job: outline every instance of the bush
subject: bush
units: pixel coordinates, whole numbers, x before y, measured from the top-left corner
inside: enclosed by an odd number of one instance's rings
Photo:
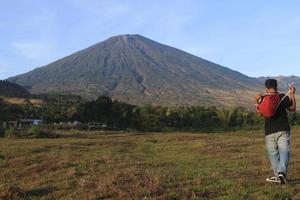
[[[27,133],[32,136],[38,138],[48,138],[55,137],[55,135],[49,128],[40,126],[33,126],[27,130]]]
[[[16,135],[15,129],[11,127],[11,128],[6,129],[4,132],[5,137],[15,137]]]
[[[43,131],[40,126],[32,126],[32,127],[28,129],[28,133],[29,135],[33,135],[35,137],[44,137],[45,135],[45,133]]]
[[[0,137],[5,137],[5,131],[1,126],[0,129]]]

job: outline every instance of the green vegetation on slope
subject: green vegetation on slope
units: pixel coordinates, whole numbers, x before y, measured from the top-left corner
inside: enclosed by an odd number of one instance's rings
[[[25,98],[30,96],[29,92],[25,89],[19,85],[17,84],[6,81],[0,80],[0,98],[1,96],[8,97],[16,97]]]
[[[265,153],[264,137],[262,132],[256,132],[208,134],[177,133],[167,134],[156,133],[152,134],[129,134],[121,133],[109,134],[93,132],[68,133],[68,138],[50,139],[0,139],[0,195],[3,199],[10,194],[25,199],[200,199],[271,200],[290,198],[298,199],[300,192],[299,171],[300,159],[299,155],[300,151],[299,129],[293,129],[292,150],[289,177],[293,183],[283,186],[266,183],[265,178],[272,175],[270,165]]]
[[[83,102],[79,96],[69,95],[49,95],[43,94],[45,95],[37,95],[31,96],[35,99],[26,98],[24,103],[14,103],[14,101],[9,102],[0,100],[0,122],[7,121],[16,120],[22,118],[43,118],[45,122],[56,122],[72,120],[73,115],[76,111],[78,105]]]

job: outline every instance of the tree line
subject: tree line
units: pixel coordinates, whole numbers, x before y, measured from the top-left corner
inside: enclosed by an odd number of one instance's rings
[[[30,96],[30,94],[26,89],[19,85],[5,80],[0,80],[0,96],[12,97],[16,97],[25,98]]]
[[[106,96],[102,96],[93,101],[83,102],[78,99],[72,100],[68,97],[57,96],[47,99],[45,104],[41,106],[25,105],[20,106],[16,105],[7,105],[0,101],[0,121],[14,120],[20,118],[42,118],[46,123],[76,121],[86,122],[99,122],[105,124],[109,127],[125,130],[126,129],[132,129],[140,131],[218,131],[236,129],[246,129],[261,128],[263,124],[263,119],[257,116],[256,113],[240,108],[227,109],[223,108],[194,106],[170,107],[155,106],[151,105],[137,106],[128,104],[114,100]],[[300,124],[300,113],[290,113],[291,124],[295,125]],[[60,100],[64,97],[64,101]]]

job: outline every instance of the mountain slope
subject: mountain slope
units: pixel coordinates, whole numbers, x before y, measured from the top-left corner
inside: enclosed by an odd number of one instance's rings
[[[28,87],[32,93],[46,93],[61,92],[73,94],[78,94],[86,98],[95,98],[100,95],[108,95],[115,99],[134,104],[143,104],[150,103],[170,106],[179,105],[194,105],[247,106],[252,105],[252,96],[255,90],[259,91],[262,87],[258,80],[192,55],[185,52],[156,42],[139,35],[123,35],[113,37],[40,68],[34,70],[25,74],[10,78],[9,81]]]

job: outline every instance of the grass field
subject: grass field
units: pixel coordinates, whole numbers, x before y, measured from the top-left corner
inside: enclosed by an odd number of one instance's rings
[[[8,198],[25,199],[159,199],[226,199],[230,200],[247,199],[300,199],[300,129],[293,128],[292,139],[292,149],[289,176],[293,183],[282,186],[275,184],[267,184],[264,179],[272,174],[269,162],[266,156],[263,133],[255,131],[228,133],[214,133],[210,134],[196,133],[153,133],[145,134],[111,133],[95,133],[69,134],[63,138],[51,139],[0,139],[0,195],[2,199]]]

